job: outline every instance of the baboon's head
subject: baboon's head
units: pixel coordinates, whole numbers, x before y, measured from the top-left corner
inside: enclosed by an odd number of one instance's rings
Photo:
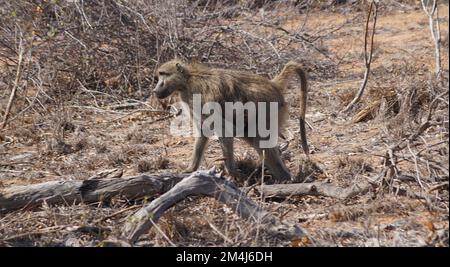
[[[153,91],[160,100],[167,97],[177,90],[180,90],[185,87],[188,77],[188,73],[185,65],[180,61],[176,60],[172,60],[161,65],[158,69],[155,78],[159,81]]]

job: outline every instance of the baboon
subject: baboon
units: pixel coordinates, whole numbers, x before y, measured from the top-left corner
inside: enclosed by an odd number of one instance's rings
[[[178,59],[174,59],[161,65],[157,70],[156,75],[158,82],[153,92],[160,99],[165,98],[175,92],[179,93],[182,102],[186,103],[192,111],[193,94],[201,94],[202,103],[215,102],[223,106],[225,102],[239,102],[243,103],[252,102],[256,103],[260,102],[267,103],[278,102],[278,129],[284,129],[284,123],[288,115],[287,105],[284,98],[283,93],[293,75],[297,75],[300,80],[300,139],[304,153],[309,156],[309,152],[305,130],[305,120],[307,89],[307,82],[306,75],[300,64],[292,61],[286,64],[280,73],[271,80],[258,75],[243,71],[214,68],[198,63],[186,63]],[[278,147],[264,148],[265,162],[275,179],[283,180],[291,178],[291,174],[280,157],[280,151]],[[233,137],[219,137],[219,141],[222,147],[226,171],[231,175],[239,175],[236,169],[233,154]],[[198,169],[209,138],[201,134],[196,137],[191,163],[185,172],[192,172]],[[244,136],[243,139],[249,144],[256,149],[261,157],[263,153],[259,145],[260,137],[252,137]]]

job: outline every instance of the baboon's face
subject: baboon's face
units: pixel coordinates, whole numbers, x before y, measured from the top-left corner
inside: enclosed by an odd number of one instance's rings
[[[186,81],[185,76],[184,70],[180,63],[170,63],[170,62],[161,66],[158,70],[155,78],[159,81],[153,91],[159,99],[163,99],[171,95],[174,91],[182,89]]]

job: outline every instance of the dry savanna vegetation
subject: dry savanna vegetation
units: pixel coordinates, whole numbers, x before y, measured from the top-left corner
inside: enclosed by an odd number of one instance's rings
[[[347,0],[318,1],[306,0],[167,0],[106,0],[94,1],[38,0],[0,1],[0,246],[395,246],[449,246],[449,118],[448,1],[412,0],[363,1]],[[289,60],[296,60],[308,71],[309,86],[306,122],[311,154],[308,161],[303,153],[298,138],[298,92],[295,81],[285,94],[291,109],[284,140],[279,140],[283,160],[296,179],[281,184],[271,178],[270,171],[263,172],[257,153],[242,141],[234,142],[237,165],[244,178],[218,174],[223,168],[223,156],[217,139],[211,140],[199,172],[188,177],[184,172],[192,152],[193,137],[171,136],[168,126],[177,114],[178,95],[160,101],[150,92],[156,83],[154,76],[157,67],[173,58],[206,63],[211,66],[249,71],[270,78],[274,77]]]

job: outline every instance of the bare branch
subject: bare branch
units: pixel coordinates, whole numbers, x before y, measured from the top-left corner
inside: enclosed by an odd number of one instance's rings
[[[22,74],[22,69],[24,50],[22,33],[19,34],[18,60],[15,78],[13,86],[8,102],[5,112],[2,125],[1,125],[0,129],[2,129],[6,126],[9,117],[12,104],[15,98],[16,92],[19,86],[20,81]]]
[[[360,100],[363,94],[367,84],[369,76],[372,59],[373,58],[374,38],[376,25],[378,12],[377,9],[378,4],[377,1],[371,1],[369,8],[365,29],[364,46],[364,55],[365,71],[363,81],[356,95],[352,101],[344,108],[343,112],[347,112]],[[372,30],[370,38],[370,51],[368,51],[368,41],[369,23],[371,15],[373,11],[373,19]]]
[[[435,69],[436,79],[440,79],[442,71],[441,66],[441,59],[440,46],[441,40],[440,29],[438,9],[438,5],[437,0],[430,1],[426,0],[421,0],[422,7],[424,11],[428,17],[431,36],[434,42],[435,50]]]

